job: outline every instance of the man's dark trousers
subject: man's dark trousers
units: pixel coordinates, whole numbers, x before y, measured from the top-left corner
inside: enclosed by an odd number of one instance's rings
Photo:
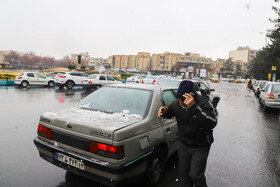
[[[186,146],[179,142],[178,156],[179,158],[179,180],[181,184],[181,187],[207,187],[205,175],[204,175],[207,163],[208,154],[209,154],[210,147],[194,147]]]

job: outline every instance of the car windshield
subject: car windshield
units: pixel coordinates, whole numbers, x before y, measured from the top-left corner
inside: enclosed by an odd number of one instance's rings
[[[172,86],[177,87],[180,85],[181,81],[168,81],[167,84],[168,86]]]
[[[79,107],[91,110],[107,112],[108,113],[121,113],[124,111],[129,111],[129,114],[136,114],[145,117],[148,111],[147,110],[151,102],[149,102],[152,95],[152,91],[144,90],[127,88],[111,87],[104,87],[94,92],[88,96],[78,104]]]

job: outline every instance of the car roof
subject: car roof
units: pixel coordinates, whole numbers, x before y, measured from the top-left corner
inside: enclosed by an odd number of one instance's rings
[[[109,85],[105,87],[114,87],[129,88],[141,89],[150,90],[165,89],[177,89],[177,87],[164,85],[148,84],[111,84],[113,85]]]

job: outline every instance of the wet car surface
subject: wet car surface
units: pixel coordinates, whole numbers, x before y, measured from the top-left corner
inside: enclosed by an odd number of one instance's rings
[[[219,92],[221,99],[217,108],[219,115],[217,127],[214,130],[214,135],[215,141],[211,147],[206,174],[208,185],[217,187],[256,186],[280,186],[280,137],[279,110],[273,110],[267,113],[263,113],[253,92],[246,89],[246,84],[237,84],[225,82],[217,83],[210,83],[212,88]],[[32,141],[37,132],[38,121],[41,114],[47,111],[56,111],[71,107],[77,103],[90,93],[82,90],[72,90],[74,91],[63,90],[59,91],[54,89],[42,88],[17,89],[13,87],[0,87],[0,105],[1,109],[0,118],[0,145],[1,149],[0,160],[0,186],[97,186],[101,186],[99,184],[56,167],[41,159]],[[179,186],[177,173],[178,173],[177,167],[178,163],[176,153],[168,161],[165,174],[159,186],[164,187],[174,187]],[[138,182],[132,186],[144,186],[144,183]]]

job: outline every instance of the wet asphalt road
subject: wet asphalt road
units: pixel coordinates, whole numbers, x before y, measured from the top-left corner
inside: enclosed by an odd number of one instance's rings
[[[246,90],[245,84],[224,83],[210,84],[221,95],[221,100],[218,105],[219,119],[218,125],[214,130],[215,141],[210,152],[206,174],[209,187],[280,187],[280,118],[278,110],[273,110],[267,113],[263,113],[259,107],[257,100],[251,91]],[[36,135],[38,122],[40,115],[46,111],[54,111],[73,106],[82,98],[89,94],[82,90],[68,91],[58,91],[54,89],[41,88],[18,89],[11,87],[0,87],[0,155],[0,186],[3,187],[25,186],[29,187],[70,186],[86,186],[99,187],[100,185],[94,182],[78,176],[69,173],[47,162],[40,158],[37,150],[32,141]],[[175,154],[168,162],[164,178],[159,186],[164,187],[178,187],[177,172],[177,158]],[[139,183],[128,186],[141,187],[144,183]]]

